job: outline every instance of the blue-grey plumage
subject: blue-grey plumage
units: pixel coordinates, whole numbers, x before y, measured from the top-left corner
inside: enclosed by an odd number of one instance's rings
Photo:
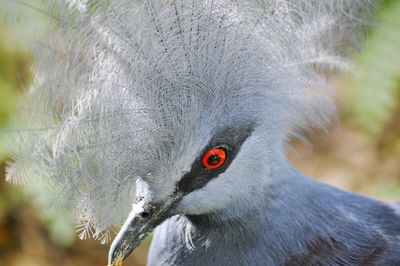
[[[222,211],[217,213],[191,216],[178,215],[169,219],[156,229],[149,254],[149,266],[168,265],[238,265],[272,265],[302,266],[307,265],[360,265],[378,265],[391,266],[400,265],[400,233],[399,212],[394,207],[357,195],[341,191],[331,187],[308,179],[292,171],[292,176],[289,182],[276,187],[273,197],[255,198],[257,209],[248,204],[236,217],[231,217],[230,211]],[[191,246],[187,247],[189,237]]]
[[[360,45],[364,29],[373,23],[372,16],[380,0],[101,0],[48,0],[48,16],[55,22],[41,38],[35,50],[35,82],[20,116],[29,128],[18,130],[14,140],[14,163],[8,167],[8,180],[16,183],[39,176],[47,181],[60,202],[81,226],[81,237],[93,236],[107,242],[110,226],[124,224],[110,248],[109,259],[110,264],[128,256],[146,235],[158,226],[150,255],[150,265],[399,265],[397,212],[392,207],[311,181],[293,171],[285,156],[285,148],[290,138],[301,136],[305,130],[326,128],[335,117],[335,106],[325,90],[329,86],[322,74],[329,70],[352,66],[344,57]]]

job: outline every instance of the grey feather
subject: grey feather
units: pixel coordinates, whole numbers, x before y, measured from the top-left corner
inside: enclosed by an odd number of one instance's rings
[[[349,265],[354,266],[375,265],[394,266],[400,264],[400,245],[399,241],[400,229],[399,217],[393,208],[379,202],[335,189],[308,179],[295,173],[286,173],[286,176],[291,176],[291,182],[275,188],[272,201],[264,200],[263,205],[255,208],[250,205],[236,218],[227,218],[226,212],[208,215],[190,216],[179,215],[171,218],[156,229],[149,254],[149,266],[166,265],[176,266],[191,265],[230,265],[234,266],[247,265],[261,266],[270,265],[300,266],[307,265],[318,266],[328,266]],[[194,249],[187,249],[186,233],[189,229]],[[293,193],[300,188],[302,193]]]
[[[181,174],[181,165],[187,165],[219,129],[253,120],[267,140],[259,142],[260,149],[275,155],[275,149],[269,144],[274,143],[277,149],[282,149],[288,139],[309,128],[326,128],[335,112],[333,101],[318,88],[328,88],[327,81],[319,74],[325,70],[347,67],[346,55],[360,46],[364,28],[369,25],[377,1],[361,0],[231,0],[99,1],[76,1],[49,1],[47,12],[55,18],[48,35],[41,38],[34,47],[35,67],[35,82],[23,105],[20,119],[27,128],[17,130],[14,140],[14,164],[9,167],[7,179],[16,182],[34,177],[43,179],[50,183],[54,193],[82,226],[82,237],[92,232],[95,237],[107,236],[107,229],[123,222],[133,202],[135,183],[138,178],[144,178],[152,184],[168,183]]]

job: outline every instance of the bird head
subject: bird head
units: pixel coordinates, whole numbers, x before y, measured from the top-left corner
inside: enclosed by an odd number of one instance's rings
[[[316,90],[308,89],[325,83],[315,71],[315,65],[341,64],[339,58],[329,55],[345,44],[338,36],[352,35],[354,27],[337,27],[338,22],[355,18],[357,14],[340,14],[338,6],[345,6],[361,12],[365,1],[337,0],[335,6],[329,1],[302,1],[299,5],[288,1],[120,1],[100,1],[94,6],[87,6],[81,1],[78,9],[72,1],[58,1],[57,10],[50,6],[51,16],[58,20],[35,51],[35,83],[21,113],[28,129],[16,131],[14,162],[8,169],[8,180],[17,181],[23,176],[31,178],[39,176],[49,184],[60,205],[70,211],[81,227],[81,238],[92,232],[95,237],[108,240],[107,230],[113,225],[123,225],[111,248],[109,258],[110,263],[126,257],[152,229],[174,214],[197,215],[215,213],[229,209],[240,212],[241,202],[252,200],[251,204],[257,204],[258,195],[270,193],[276,180],[273,170],[285,164],[284,147],[288,140],[305,129],[325,128],[335,108],[330,98]]]
[[[132,124],[136,124],[140,116],[143,120],[138,133],[135,129],[122,140],[124,144],[118,147],[125,151],[133,142],[138,144],[133,146],[134,152],[121,152],[130,156],[128,161],[124,162],[129,165],[127,175],[134,174],[134,193],[128,196],[133,206],[112,245],[109,256],[109,262],[112,263],[121,257],[125,259],[136,246],[158,225],[168,218],[176,214],[191,215],[208,214],[230,209],[238,211],[239,202],[251,199],[259,193],[267,192],[265,184],[275,159],[280,157],[284,140],[271,136],[283,136],[279,133],[280,128],[276,126],[280,119],[264,119],[256,101],[264,101],[264,96],[243,96],[239,90],[237,95],[229,84],[227,90],[220,90],[222,76],[218,75],[197,80],[196,75],[187,72],[182,75],[193,75],[189,78],[175,79],[170,92],[158,94],[156,92],[142,98],[146,110],[156,110],[156,112],[148,111],[136,117],[132,116]],[[164,81],[165,87],[169,86],[169,81]],[[189,81],[191,86],[181,85]],[[266,131],[271,135],[268,139]],[[135,166],[135,170],[129,169]]]
[[[181,151],[179,155],[175,155],[166,162],[170,166],[164,168],[152,178],[137,178],[136,183],[136,195],[132,210],[119,233],[112,244],[109,255],[109,262],[113,263],[121,256],[124,260],[147,234],[163,221],[175,214],[196,215],[207,214],[217,212],[222,209],[235,209],[241,199],[249,199],[257,193],[265,193],[262,178],[265,178],[266,167],[265,161],[267,157],[266,150],[259,147],[263,141],[257,138],[253,124],[235,124],[235,127],[226,127],[203,136],[194,136],[188,142],[179,144]]]

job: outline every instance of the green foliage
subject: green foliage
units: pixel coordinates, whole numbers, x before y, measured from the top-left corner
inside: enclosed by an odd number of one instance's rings
[[[377,140],[393,116],[394,112],[399,105],[400,85],[400,1],[388,1],[381,11],[378,15],[381,20],[381,25],[372,31],[371,35],[366,44],[365,50],[357,59],[357,70],[355,75],[350,81],[348,91],[348,104],[350,107],[350,113],[359,126],[365,129]]]
[[[45,4],[48,1],[40,0],[20,0],[16,1],[4,0],[0,0],[0,26],[7,28],[10,34],[8,34],[4,39],[2,35],[2,40],[5,40],[15,46],[20,50],[23,48],[28,51],[29,51],[33,42],[46,33],[49,27],[50,23],[54,19]]]
[[[13,112],[15,110],[16,100],[17,96],[13,86],[12,83],[7,80],[0,78],[0,126],[3,126],[8,120],[10,116]]]
[[[6,159],[9,152],[8,148],[10,144],[6,143],[3,135],[7,135],[3,128],[6,128],[17,108],[18,99],[22,93],[22,87],[29,87],[30,79],[29,69],[30,67],[30,55],[23,51],[22,46],[18,44],[17,39],[12,37],[8,31],[9,27],[0,27],[0,35],[2,39],[0,43],[0,163]],[[68,222],[67,213],[63,208],[52,203],[54,198],[46,197],[49,186],[46,182],[39,178],[31,178],[36,182],[30,182],[28,186],[21,187],[21,189],[30,199],[34,199],[31,205],[35,206],[36,212],[46,227],[53,242],[61,246],[70,246],[75,239],[75,230],[73,225]],[[0,203],[0,209],[6,209]],[[5,178],[1,175],[0,178]],[[20,194],[18,197],[22,198]]]
[[[17,96],[17,91],[18,83],[17,85],[18,70],[18,66],[19,56],[16,52],[11,50],[4,47],[0,43],[0,107],[0,127],[3,126],[15,109]]]
[[[11,116],[14,112],[16,108],[18,96],[18,74],[21,64],[23,61],[21,55],[14,50],[6,47],[3,42],[0,45],[0,128],[5,127]],[[0,161],[4,158],[7,152],[4,143],[0,141]],[[0,34],[4,35],[0,29]]]

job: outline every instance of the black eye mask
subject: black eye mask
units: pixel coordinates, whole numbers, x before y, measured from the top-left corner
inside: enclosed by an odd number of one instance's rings
[[[206,147],[202,151],[192,164],[191,171],[183,176],[177,184],[176,192],[179,192],[183,194],[187,194],[203,187],[211,180],[226,170],[239,152],[240,148],[245,141],[251,134],[253,130],[252,126],[235,128],[232,127],[226,128],[214,136]],[[216,169],[208,169],[204,167],[202,160],[205,154],[213,148],[220,148],[225,149],[226,155],[225,163]]]

